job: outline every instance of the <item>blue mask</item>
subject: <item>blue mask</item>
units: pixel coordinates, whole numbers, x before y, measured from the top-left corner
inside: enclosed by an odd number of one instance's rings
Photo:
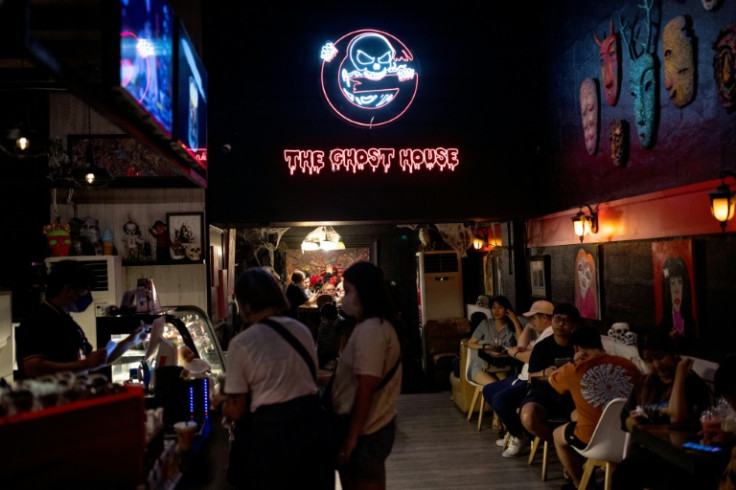
[[[92,296],[90,291],[86,294],[78,297],[73,303],[70,308],[70,311],[80,313],[86,310],[92,302]]]

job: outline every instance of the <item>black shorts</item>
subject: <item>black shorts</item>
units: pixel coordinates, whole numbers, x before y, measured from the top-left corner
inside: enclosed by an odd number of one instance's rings
[[[536,382],[530,383],[530,387],[520,407],[529,402],[534,402],[543,406],[547,411],[547,419],[564,419],[569,420],[571,414],[575,407],[571,397],[567,394],[563,396],[556,391],[546,382]]]
[[[564,430],[564,437],[569,446],[582,450],[586,448],[587,444],[582,441],[574,435],[574,431],[576,427],[576,422],[572,421],[567,424]]]

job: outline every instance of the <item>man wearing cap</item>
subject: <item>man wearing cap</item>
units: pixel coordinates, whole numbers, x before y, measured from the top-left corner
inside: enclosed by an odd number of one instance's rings
[[[145,335],[146,329],[145,325],[140,325],[125,339],[119,343],[112,353],[108,357],[106,349],[94,349],[87,339],[82,329],[70,316],[69,312],[83,312],[92,302],[91,288],[94,283],[94,276],[82,263],[72,260],[64,260],[55,263],[47,280],[45,301],[18,328],[16,338],[16,348],[20,378],[35,377],[62,371],[83,372],[100,368],[118,358],[131,346],[140,342]]]
[[[483,392],[484,399],[490,404],[495,414],[505,426],[509,435],[508,442],[503,437],[497,440],[496,445],[506,448],[502,454],[506,459],[522,454],[528,445],[524,429],[517,411],[526,394],[528,387],[528,361],[535,343],[552,334],[551,320],[554,307],[549,301],[540,300],[534,302],[529,311],[522,315],[530,320],[524,328],[516,346],[507,348],[507,352],[514,358],[524,363],[520,374],[485,386]]]

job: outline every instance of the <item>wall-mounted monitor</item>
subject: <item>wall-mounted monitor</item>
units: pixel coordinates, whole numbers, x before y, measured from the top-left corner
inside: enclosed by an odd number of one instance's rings
[[[176,64],[177,68],[176,105],[174,116],[174,135],[184,149],[190,153],[200,165],[206,168],[207,164],[207,72],[183,24],[179,22],[178,27]]]
[[[170,135],[173,129],[174,57],[174,17],[170,7],[165,0],[120,0],[120,86],[132,96],[153,118]]]

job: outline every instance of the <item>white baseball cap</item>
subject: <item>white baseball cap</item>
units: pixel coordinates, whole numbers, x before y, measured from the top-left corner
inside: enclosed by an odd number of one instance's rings
[[[551,302],[544,300],[538,300],[533,303],[529,311],[522,315],[526,317],[530,317],[534,315],[539,313],[551,316],[553,316],[554,306]]]

